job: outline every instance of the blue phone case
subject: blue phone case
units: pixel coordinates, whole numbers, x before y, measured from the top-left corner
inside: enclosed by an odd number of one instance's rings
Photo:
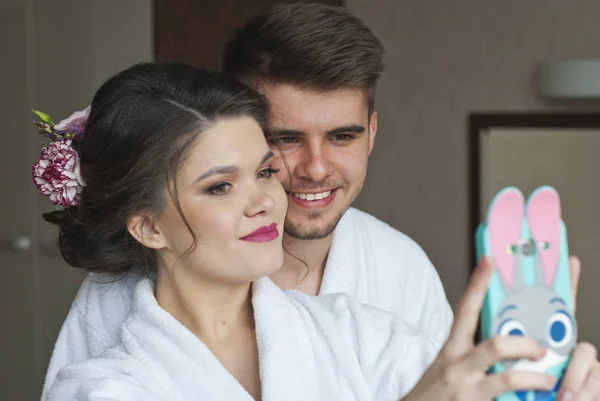
[[[533,371],[552,374],[559,380],[553,391],[525,391],[505,393],[496,399],[500,401],[529,401],[554,400],[577,340],[577,326],[574,318],[566,227],[562,220],[560,199],[556,190],[548,186],[543,186],[532,192],[526,203],[521,192],[515,187],[504,188],[494,198],[489,207],[486,219],[478,228],[475,237],[477,261],[484,255],[492,257],[495,266],[481,313],[481,332],[483,341],[497,335],[523,335],[532,337],[547,348],[546,356],[540,361],[516,360],[499,362],[491,368],[490,374],[498,373],[511,369]]]

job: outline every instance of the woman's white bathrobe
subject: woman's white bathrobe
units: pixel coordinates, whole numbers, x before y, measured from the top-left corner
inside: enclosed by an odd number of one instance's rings
[[[442,344],[446,339],[453,317],[437,272],[422,249],[408,237],[374,217],[351,207],[345,213],[336,227],[327,260],[320,294],[345,293],[352,295],[359,301],[394,313],[405,321],[418,327]],[[135,272],[122,279],[111,283],[115,278],[92,274],[84,281],[73,303],[57,340],[47,372],[44,387],[44,395],[52,384],[56,374],[62,367],[100,355],[119,341],[119,329],[131,307],[134,289],[141,276]]]
[[[413,387],[436,355],[439,345],[434,339],[391,314],[357,302],[346,294],[311,297],[297,291],[283,291],[266,278],[253,284],[252,299],[255,314],[263,401],[398,400]],[[120,344],[99,357],[61,369],[45,401],[205,401],[252,401],[251,397],[199,339],[159,306],[154,296],[154,284],[147,277],[136,284],[131,311],[121,329]]]

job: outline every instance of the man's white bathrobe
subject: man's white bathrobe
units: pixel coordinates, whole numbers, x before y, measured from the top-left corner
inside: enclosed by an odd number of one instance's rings
[[[263,401],[323,400],[398,401],[415,385],[422,373],[435,357],[439,346],[438,342],[394,315],[358,302],[346,294],[311,297],[297,291],[283,291],[265,277],[253,285],[252,300],[255,316]],[[100,357],[67,367],[60,371],[45,401],[194,401],[198,400],[253,401],[251,397],[198,338],[158,305],[154,295],[154,284],[150,278],[144,278],[136,285],[131,312],[125,320],[120,333],[120,344],[106,352]]]
[[[327,261],[320,295],[343,292],[354,296],[358,301],[392,312],[429,335],[441,346],[447,337],[453,317],[438,275],[422,249],[410,238],[370,215],[351,207],[344,215],[335,229],[332,244]],[[82,361],[100,354],[119,342],[119,331],[132,303],[133,289],[142,276],[132,273],[123,279],[107,285],[112,279],[105,276],[92,274],[85,280],[78,293],[60,332],[48,369],[44,386],[44,395],[52,383],[59,369],[71,363]]]

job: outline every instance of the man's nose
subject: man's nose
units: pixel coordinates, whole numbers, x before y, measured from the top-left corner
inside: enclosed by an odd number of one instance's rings
[[[316,182],[322,181],[333,173],[333,164],[328,156],[325,146],[319,142],[314,142],[308,144],[303,148],[295,170],[296,176]]]

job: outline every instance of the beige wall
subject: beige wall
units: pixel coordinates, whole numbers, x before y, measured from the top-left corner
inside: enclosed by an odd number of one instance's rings
[[[469,247],[472,235],[468,227],[467,113],[475,111],[600,110],[600,102],[582,103],[564,103],[548,102],[538,98],[535,89],[534,73],[539,62],[564,58],[600,56],[600,2],[596,0],[509,0],[503,1],[481,0],[346,0],[346,5],[371,26],[387,49],[387,70],[377,93],[377,109],[379,113],[379,133],[370,166],[369,178],[357,205],[410,235],[423,246],[438,269],[452,305],[456,303],[466,285],[469,269]]]
[[[49,113],[56,121],[66,117],[76,110],[82,110],[90,103],[97,88],[111,75],[136,62],[152,60],[153,54],[152,0],[28,0],[30,13],[30,57],[28,61],[31,95],[29,101],[31,106]],[[40,369],[45,374],[47,363],[59,329],[83,277],[80,271],[66,265],[58,255],[42,250],[50,248],[56,237],[56,228],[45,222],[40,216],[42,212],[52,208],[48,199],[36,193],[37,206],[34,230],[41,250],[37,263],[38,294],[39,304],[35,314],[39,321],[39,347]],[[36,138],[37,144],[32,153],[38,152],[37,158],[42,145],[47,143],[46,138]],[[37,136],[32,129],[27,135]]]
[[[0,201],[0,267],[3,271],[0,286],[0,319],[4,324],[0,331],[0,399],[39,400],[49,357],[59,330],[82,279],[81,272],[65,265],[55,248],[56,229],[42,220],[41,213],[52,209],[51,203],[36,190],[31,180],[31,168],[48,140],[37,135],[31,122],[35,120],[29,109],[36,108],[48,113],[57,121],[75,111],[87,107],[97,86],[111,74],[134,62],[152,58],[152,0],[0,0],[0,46],[2,50],[0,65],[0,118],[3,127],[0,131],[0,181],[4,184]],[[11,242],[20,236],[32,239],[32,247],[21,252],[13,251]]]

